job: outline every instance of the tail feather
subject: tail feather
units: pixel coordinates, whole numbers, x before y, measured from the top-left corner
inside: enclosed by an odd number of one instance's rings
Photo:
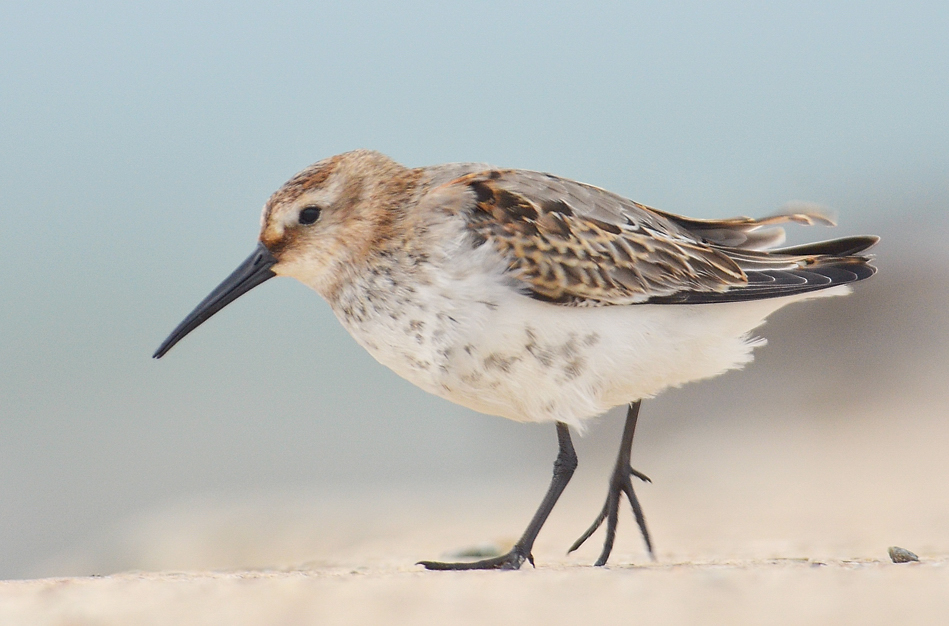
[[[855,282],[869,278],[878,270],[871,264],[872,257],[860,254],[880,240],[874,236],[856,236],[766,251],[751,250],[743,248],[714,247],[729,256],[744,272],[747,283],[719,292],[685,291],[667,296],[651,298],[648,302],[655,304],[694,304],[743,301],[797,295]]]
[[[796,256],[826,255],[841,256],[851,256],[860,253],[876,244],[880,238],[876,236],[854,236],[830,240],[771,250],[771,254],[780,254]]]
[[[804,225],[817,225],[834,226],[835,222],[828,216],[818,211],[781,213],[763,218],[738,217],[726,219],[708,220],[685,217],[655,209],[650,210],[662,215],[712,245],[743,250],[764,250],[782,244],[785,237],[784,228],[766,228],[774,225],[792,222]]]

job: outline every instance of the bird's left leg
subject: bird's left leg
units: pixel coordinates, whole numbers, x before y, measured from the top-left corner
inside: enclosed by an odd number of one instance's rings
[[[606,535],[602,551],[595,565],[600,566],[605,565],[613,548],[618,518],[619,501],[624,492],[629,501],[651,559],[655,559],[651,540],[640,504],[634,492],[630,475],[651,483],[649,478],[632,468],[630,462],[632,443],[641,404],[641,400],[629,405],[620,448],[616,463],[610,481],[607,499],[598,517],[582,536],[569,548],[568,553],[575,551],[593,534],[603,521],[607,521]]]
[[[553,476],[548,490],[527,528],[510,552],[504,555],[474,562],[450,562],[422,561],[417,563],[430,570],[507,569],[518,570],[526,559],[533,565],[532,546],[538,534],[573,474],[578,462],[567,424],[557,421],[557,428],[559,451],[553,467]]]

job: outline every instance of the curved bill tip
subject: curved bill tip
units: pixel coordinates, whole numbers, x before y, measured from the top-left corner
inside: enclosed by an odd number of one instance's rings
[[[259,243],[254,252],[230,275],[202,301],[197,306],[175,329],[153,354],[153,358],[160,358],[189,333],[231,302],[250,290],[276,275],[270,268],[278,261],[263,244]]]

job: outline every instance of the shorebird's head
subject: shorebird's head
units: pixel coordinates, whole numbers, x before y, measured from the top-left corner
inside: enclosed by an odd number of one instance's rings
[[[277,275],[293,277],[313,288],[325,297],[329,297],[350,272],[390,233],[393,203],[398,204],[413,179],[410,171],[380,153],[366,150],[357,150],[323,160],[298,173],[273,194],[265,206],[261,223],[260,242],[276,260],[271,269]]]
[[[258,246],[252,255],[247,259],[185,318],[153,355],[159,359],[175,344],[222,308],[256,286],[277,275],[295,277],[328,298],[381,240],[387,237],[392,226],[392,210],[415,183],[412,172],[382,154],[366,150],[357,150],[323,160],[307,168],[292,178],[273,194],[264,207]]]

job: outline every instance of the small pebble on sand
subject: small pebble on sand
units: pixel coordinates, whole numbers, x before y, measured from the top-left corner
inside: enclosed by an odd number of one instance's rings
[[[910,551],[900,547],[893,546],[888,548],[888,553],[893,563],[919,562],[919,558],[917,555]]]

